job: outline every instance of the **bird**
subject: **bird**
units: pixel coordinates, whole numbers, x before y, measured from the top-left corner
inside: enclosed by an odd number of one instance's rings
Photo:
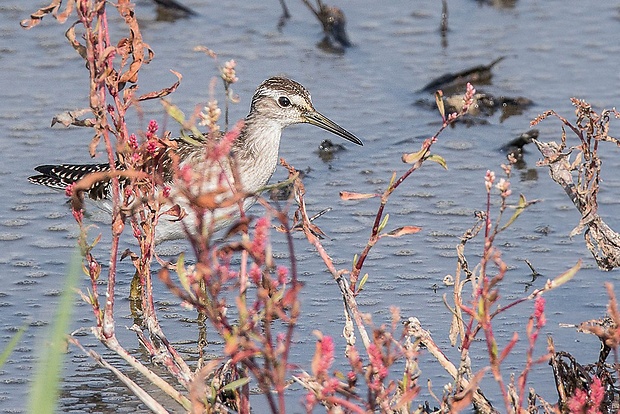
[[[241,192],[248,195],[243,201],[243,211],[248,209],[257,201],[257,194],[268,182],[274,173],[278,162],[282,130],[290,125],[307,123],[321,128],[360,146],[364,145],[361,140],[316,110],[313,105],[310,93],[303,85],[287,77],[271,77],[260,84],[253,95],[249,112],[237,137],[232,144],[231,155],[238,172],[234,175],[230,164],[214,173],[214,165],[208,163],[205,148],[206,136],[192,143],[182,138],[172,139],[176,145],[169,146],[165,151],[173,151],[175,154],[164,154],[164,161],[157,164],[162,181],[169,191],[168,204],[178,204],[183,210],[182,219],[161,215],[155,230],[155,245],[167,240],[186,238],[188,231],[193,234],[206,231],[217,231],[232,223],[241,213],[237,205],[206,212],[203,218],[203,229],[196,229],[197,218],[188,200],[179,195],[182,191],[175,191],[175,187],[179,187],[178,179],[170,169],[175,164],[179,172],[185,168],[205,178],[196,190],[203,193],[216,190],[221,183],[222,170],[229,185],[228,196],[233,192],[235,177],[239,177]],[[39,173],[28,178],[31,183],[45,186],[58,190],[64,190],[90,174],[111,171],[108,163],[95,164],[75,164],[41,165],[34,168]],[[85,193],[97,206],[108,213],[112,212],[112,187],[110,179],[106,178],[91,185]],[[116,168],[123,171],[124,165],[117,161]],[[128,185],[128,180],[122,179],[120,185]],[[162,194],[161,184],[156,190],[157,194]]]

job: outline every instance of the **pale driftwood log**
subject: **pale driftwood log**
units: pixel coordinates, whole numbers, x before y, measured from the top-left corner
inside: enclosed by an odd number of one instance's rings
[[[575,184],[572,172],[579,168],[592,168],[588,166],[578,165],[581,153],[576,156],[576,161],[571,164],[570,159],[571,151],[563,153],[560,145],[555,142],[541,142],[533,140],[544,159],[538,162],[539,166],[544,165],[548,166],[551,178],[562,187],[582,216],[577,227],[571,233],[571,237],[584,231],[584,236],[587,246],[597,263],[598,267],[602,270],[608,271],[620,266],[620,235],[607,225],[597,212],[598,207],[595,197],[591,197],[591,188],[584,188],[579,182]],[[600,168],[600,163],[599,165],[593,168]]]

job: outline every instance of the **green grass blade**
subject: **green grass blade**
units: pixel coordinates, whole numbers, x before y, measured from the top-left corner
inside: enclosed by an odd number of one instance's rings
[[[66,346],[65,338],[69,330],[75,297],[74,289],[78,283],[81,273],[81,256],[77,250],[73,255],[65,282],[65,286],[61,295],[57,311],[44,344],[39,344],[41,349],[34,379],[32,384],[28,409],[28,413],[51,414],[55,412],[59,391],[62,367]]]
[[[7,345],[0,355],[0,367],[2,367],[10,355],[17,345],[22,336],[26,329],[25,325],[20,328]]]

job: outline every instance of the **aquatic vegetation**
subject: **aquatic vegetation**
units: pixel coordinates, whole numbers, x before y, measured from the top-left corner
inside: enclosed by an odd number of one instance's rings
[[[357,413],[460,412],[474,407],[480,413],[500,412],[482,390],[481,379],[489,374],[498,386],[505,412],[552,412],[557,409],[595,412],[610,399],[602,391],[611,379],[600,370],[583,385],[563,379],[564,394],[557,408],[541,399],[527,381],[534,365],[555,361],[557,367],[563,363],[551,346],[540,356],[535,349],[547,320],[544,295],[570,281],[581,265],[570,263],[542,287],[520,298],[507,301],[500,296],[500,285],[509,271],[498,242],[529,206],[538,201],[514,196],[510,182],[513,167],[510,162],[501,166],[501,175],[489,170],[480,180],[480,191],[487,196],[484,211],[479,211],[458,243],[455,276],[445,279],[452,287],[452,297],[444,301],[453,321],[447,329],[452,346],[459,350],[458,363],[450,360],[418,318],[403,316],[396,306],[390,308],[391,323],[376,326],[357,299],[372,294],[367,283],[373,276],[364,268],[371,251],[386,238],[414,237],[422,228],[416,223],[392,228],[389,218],[390,197],[410,176],[430,161],[446,169],[446,159],[431,150],[444,131],[465,115],[472,104],[477,90],[468,82],[457,113],[446,109],[441,93],[434,95],[442,123],[434,134],[402,155],[403,173],[394,173],[382,193],[340,192],[341,199],[378,204],[367,240],[352,261],[339,268],[322,242],[323,231],[308,214],[305,205],[305,189],[300,172],[283,160],[282,165],[288,170],[291,195],[285,204],[258,199],[265,212],[258,220],[244,215],[242,191],[223,201],[219,190],[193,194],[192,183],[202,178],[189,168],[176,168],[175,177],[198,219],[195,229],[186,229],[194,258],[190,264],[183,253],[172,263],[160,261],[155,252],[155,229],[162,214],[180,218],[186,213],[181,207],[161,211],[161,201],[175,196],[168,187],[157,196],[153,189],[162,181],[155,169],[159,150],[174,144],[157,121],[150,121],[143,131],[129,132],[126,122],[127,111],[143,100],[162,98],[175,91],[181,79],[161,90],[136,96],[139,70],[154,54],[144,41],[130,1],[117,1],[116,9],[127,25],[128,35],[113,43],[108,23],[109,4],[98,0],[69,2],[60,13],[61,1],[55,0],[22,24],[30,28],[50,13],[62,22],[75,13],[79,22],[67,31],[69,41],[86,63],[89,79],[89,110],[57,116],[57,122],[94,129],[89,151],[105,148],[111,171],[95,173],[65,190],[81,232],[79,239],[82,269],[91,282],[91,290],[80,295],[91,307],[95,322],[93,332],[100,342],[189,412],[251,412],[250,384],[260,391],[271,413],[291,411],[285,397],[292,382],[303,387],[305,409]],[[315,351],[302,366],[293,366],[290,355],[296,344],[292,339],[301,317],[300,296],[306,288],[300,280],[293,239],[294,231],[301,231],[324,263],[343,298],[345,350],[338,349],[333,338],[341,333],[315,331]],[[212,98],[206,108],[187,117],[171,103],[162,101],[167,114],[180,125],[193,145],[204,145],[191,137],[205,135],[211,162],[228,161],[233,140],[239,137],[240,124],[229,128],[228,105],[236,101],[231,87],[237,80],[234,61],[218,64],[225,97],[223,110],[216,104],[216,82],[211,83]],[[152,278],[158,277],[186,308],[195,309],[200,322],[198,348],[191,359],[181,354],[159,324]],[[83,212],[82,193],[103,177],[111,181],[113,193],[110,252],[101,251],[98,237],[90,239]],[[116,284],[118,262],[127,257],[136,269],[132,294],[133,332],[148,358],[141,358],[127,351],[136,345],[121,344],[116,335],[118,310]],[[154,412],[168,412],[164,405],[96,351],[84,349],[76,336],[67,340],[109,370]],[[423,370],[417,357],[428,351],[453,379],[445,386],[428,385],[435,401],[422,403],[418,398]],[[506,344],[497,340],[498,316],[517,306],[531,304],[532,312],[519,325],[526,333],[522,342],[516,332]],[[239,206],[239,218],[233,222],[223,240],[215,240],[200,218],[213,209]],[[617,353],[619,320],[616,301],[610,288],[611,324],[586,327]],[[508,379],[504,362],[517,346],[525,346],[526,357],[520,372]],[[288,260],[276,258],[270,235],[274,226],[285,235]],[[206,326],[222,341],[215,358],[206,353]],[[476,265],[471,266],[466,247],[475,237],[484,240]],[[132,231],[138,250],[119,252],[119,234]],[[471,356],[478,345],[487,354],[482,366],[474,366]],[[166,368],[169,377],[155,373],[153,363]],[[336,371],[343,354],[348,372]],[[596,145],[595,141],[581,135],[583,144]],[[583,146],[584,157],[596,152]],[[100,292],[100,280],[105,279],[105,292]],[[590,112],[591,126],[599,124]],[[226,132],[221,139],[214,139],[222,130]],[[218,125],[224,112],[224,128]],[[203,47],[210,57],[218,55]]]

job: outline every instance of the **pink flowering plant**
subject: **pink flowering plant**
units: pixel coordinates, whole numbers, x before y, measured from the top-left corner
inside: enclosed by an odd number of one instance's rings
[[[478,221],[462,238],[457,250],[459,257],[456,276],[452,282],[454,286],[454,303],[451,339],[454,345],[460,337],[461,363],[458,368],[449,360],[416,318],[406,319],[401,335],[396,334],[397,322],[401,320],[398,309],[393,309],[392,330],[368,326],[368,316],[362,316],[356,302],[356,297],[365,294],[362,290],[369,275],[359,278],[365,259],[372,248],[384,237],[400,237],[416,233],[421,229],[416,226],[406,226],[387,231],[388,216],[386,212],[389,197],[406,178],[430,159],[445,167],[445,162],[441,156],[431,153],[431,148],[443,130],[464,115],[473,101],[475,89],[468,83],[462,111],[445,115],[441,92],[437,93],[437,103],[443,122],[437,133],[425,141],[418,152],[403,154],[402,161],[412,165],[399,177],[394,174],[386,190],[381,194],[342,192],[341,197],[346,200],[358,200],[378,198],[380,202],[368,242],[360,254],[356,256],[350,271],[336,269],[317,236],[321,232],[308,219],[303,201],[295,217],[301,222],[307,238],[323,259],[339,287],[345,301],[347,325],[344,330],[348,345],[345,352],[353,369],[346,376],[348,383],[340,383],[342,395],[355,395],[354,390],[360,387],[359,379],[363,378],[368,392],[366,401],[357,401],[363,408],[360,412],[378,409],[382,412],[393,412],[405,407],[407,412],[418,391],[417,380],[420,374],[417,363],[418,347],[422,343],[455,380],[454,384],[437,401],[442,411],[457,412],[473,404],[479,412],[496,412],[477,385],[488,368],[501,388],[507,412],[521,411],[524,403],[527,376],[533,365],[548,361],[549,354],[534,357],[534,347],[540,331],[545,324],[543,293],[555,288],[569,280],[579,268],[579,264],[528,296],[503,306],[499,305],[498,283],[504,278],[507,268],[501,257],[501,252],[494,245],[497,236],[509,227],[533,201],[527,201],[522,194],[515,206],[509,203],[512,192],[510,187],[511,163],[502,166],[505,177],[497,180],[494,172],[487,171],[484,182],[487,198],[486,210],[476,214]],[[526,363],[517,384],[506,385],[502,374],[501,365],[519,340],[517,334],[500,350],[493,331],[493,319],[499,314],[525,301],[535,301],[535,310],[526,327],[528,346]],[[336,382],[322,380],[316,375],[298,379],[310,390],[306,403],[310,406],[320,401],[328,407],[332,406]],[[470,350],[478,333],[483,333],[489,359],[489,367],[475,372],[468,362]],[[465,254],[465,244],[480,233],[484,228],[484,251],[476,272],[469,269]],[[401,381],[395,381],[390,374],[395,362],[404,359],[406,369]],[[500,203],[497,218],[493,221],[492,202],[494,190],[499,193]],[[464,302],[462,290],[467,283],[472,286],[471,303]],[[355,327],[362,340],[364,354],[355,345]],[[303,185],[296,184],[296,198],[303,200]],[[508,220],[504,220],[504,215],[510,208],[515,211]],[[291,176],[295,171],[289,166]]]
[[[231,149],[243,126],[241,121],[229,128],[228,105],[237,100],[231,87],[237,82],[234,59],[217,66],[224,90],[224,128],[220,127],[222,112],[215,97],[215,82],[211,82],[211,100],[188,118],[177,107],[162,99],[176,89],[182,76],[170,87],[136,96],[139,68],[154,55],[142,39],[131,1],[118,0],[114,6],[127,25],[129,35],[113,42],[108,27],[107,3],[102,0],[72,0],[60,12],[61,1],[54,0],[21,24],[32,28],[50,13],[62,22],[74,13],[79,21],[68,30],[66,38],[87,63],[90,82],[89,119],[78,118],[86,112],[75,112],[67,124],[93,128],[94,135],[88,150],[94,155],[102,145],[111,169],[94,173],[65,189],[81,231],[79,243],[91,290],[80,295],[91,305],[95,321],[94,336],[189,413],[251,412],[250,383],[259,389],[270,413],[285,413],[287,389],[293,381],[304,388],[302,404],[308,413],[323,407],[327,412],[366,413],[408,413],[431,409],[415,402],[421,391],[418,381],[423,374],[417,356],[428,351],[453,379],[438,396],[432,384],[428,387],[440,412],[459,412],[474,406],[479,413],[498,412],[480,389],[480,379],[489,372],[498,384],[506,412],[537,412],[536,393],[528,388],[528,376],[535,365],[552,360],[556,354],[550,344],[547,353],[536,355],[536,344],[546,323],[544,294],[570,280],[579,268],[579,263],[528,296],[503,304],[498,286],[508,272],[496,239],[533,203],[521,195],[515,203],[510,183],[513,160],[502,166],[502,178],[488,170],[480,187],[486,194],[486,205],[456,247],[458,258],[452,284],[450,341],[460,352],[458,364],[449,360],[417,317],[402,317],[398,308],[390,308],[391,322],[377,327],[356,303],[371,275],[362,271],[371,250],[385,238],[412,237],[422,229],[414,224],[389,229],[389,198],[407,178],[430,160],[445,168],[447,162],[431,149],[445,129],[459,121],[473,103],[476,89],[467,83],[460,112],[446,114],[441,91],[435,97],[442,123],[436,133],[425,140],[417,151],[402,154],[405,172],[393,174],[383,192],[376,194],[342,191],[342,200],[376,200],[378,205],[368,239],[349,267],[339,270],[321,242],[322,230],[308,217],[304,200],[305,190],[298,171],[283,160],[297,207],[290,218],[291,203],[281,208],[258,198],[266,213],[255,221],[244,214],[243,200],[250,195],[225,180],[227,168],[237,175]],[[344,350],[336,347],[333,333],[314,331],[316,339],[314,356],[299,367],[289,362],[295,329],[301,317],[299,297],[303,287],[299,281],[292,232],[300,229],[325,264],[345,303]],[[206,332],[201,330],[197,356],[190,362],[176,350],[159,324],[153,292],[153,266],[157,260],[162,266],[155,274],[187,308],[195,309],[200,321],[211,326],[223,343],[217,358],[206,358]],[[167,114],[180,124],[183,130],[182,145],[200,145],[207,167],[198,173],[169,154],[182,143],[171,139],[156,120],[151,120],[143,131],[129,132],[125,121],[128,110],[149,99],[161,99]],[[104,180],[112,189],[112,242],[105,275],[96,251],[99,238],[89,239],[83,213],[83,196]],[[131,294],[134,325],[130,328],[149,357],[145,362],[125,348],[116,337],[115,292],[118,262],[127,256],[136,269]],[[517,379],[506,380],[502,364],[519,342],[518,332],[506,343],[499,343],[495,335],[496,316],[523,302],[533,303],[533,311],[524,326],[525,361]],[[188,212],[197,218],[191,228],[182,221],[196,261],[189,265],[182,254],[171,264],[155,255],[155,230],[160,219],[182,219]],[[594,375],[587,387],[570,389],[558,406],[570,412],[599,413],[605,397],[603,379]],[[163,404],[93,350],[81,349],[119,378],[154,412],[167,412]],[[217,209],[238,209],[240,217],[230,225],[224,241],[212,240],[214,221],[209,219]],[[588,328],[617,353],[620,317],[612,295],[609,308],[616,328]],[[274,256],[270,235],[274,227],[284,234],[289,261],[281,264]],[[464,250],[468,242],[477,236],[484,239],[479,265],[470,269]],[[128,225],[139,246],[136,251],[119,252],[119,238]],[[471,366],[472,347],[480,345],[488,357],[484,367]],[[153,361],[166,368],[168,377],[158,375],[148,366]],[[163,177],[160,171],[162,162],[171,163],[172,177]],[[546,413],[558,409],[540,399]],[[216,60],[218,55],[206,48],[197,48]],[[106,278],[105,295],[99,292],[101,278]],[[218,182],[217,188],[206,190],[205,183]],[[82,348],[76,336],[68,341]]]

